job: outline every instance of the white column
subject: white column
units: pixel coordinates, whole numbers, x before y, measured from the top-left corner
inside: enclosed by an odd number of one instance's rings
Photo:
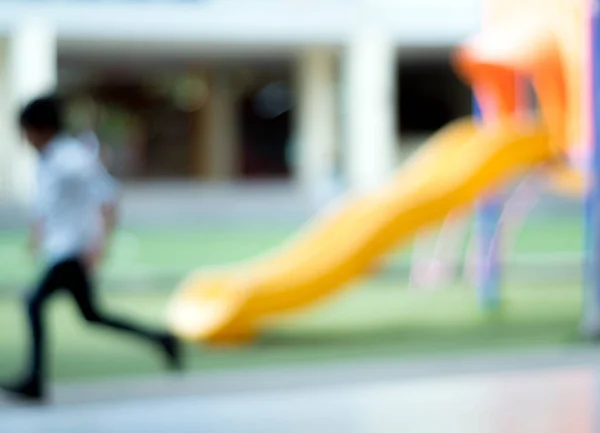
[[[206,146],[204,154],[207,159],[205,166],[207,170],[207,175],[211,180],[226,181],[234,179],[239,172],[239,161],[240,143],[238,118],[239,112],[237,105],[237,95],[231,71],[225,70],[219,70],[213,76],[210,88],[210,98],[205,112],[206,118],[204,123],[205,135],[204,145]]]
[[[5,69],[8,101],[7,117],[2,118],[2,128],[7,130],[6,153],[10,162],[10,171],[8,184],[11,198],[20,201],[28,201],[33,191],[34,179],[35,153],[21,138],[17,123],[17,115],[22,106],[33,98],[55,90],[57,79],[57,51],[56,36],[53,28],[47,21],[40,19],[31,18],[17,24],[10,36],[5,59],[7,64]]]
[[[344,167],[345,177],[349,187],[358,190],[368,190],[380,184],[390,173],[396,163],[395,100],[395,75],[396,57],[393,42],[383,28],[372,25],[360,25],[352,38],[346,52],[344,62]]]
[[[331,188],[334,181],[337,138],[338,132],[336,81],[336,58],[334,53],[329,50],[316,48],[304,52],[298,60],[296,74],[297,88],[296,124],[294,150],[294,176],[303,191],[311,198],[315,200],[327,200],[332,192]]]

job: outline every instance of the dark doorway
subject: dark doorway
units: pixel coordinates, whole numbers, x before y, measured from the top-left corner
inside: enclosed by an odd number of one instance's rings
[[[290,144],[292,121],[291,93],[287,84],[280,82],[268,84],[250,92],[241,100],[241,125],[242,147],[241,151],[242,163],[242,176],[246,178],[284,178],[290,175],[289,161],[287,157]]]
[[[465,115],[469,115],[471,110],[471,92],[453,72],[448,58],[444,56],[439,56],[435,58],[415,60],[406,59],[400,62],[397,75],[398,91],[397,99],[399,104],[398,117],[399,132],[413,134],[429,134],[439,129],[452,120]]]

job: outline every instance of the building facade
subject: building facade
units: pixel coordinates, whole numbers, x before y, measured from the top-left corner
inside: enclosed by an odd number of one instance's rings
[[[469,111],[470,95],[453,76],[446,60],[451,47],[479,28],[480,0],[449,2],[442,0],[224,0],[101,1],[97,0],[31,1],[18,0],[0,2],[0,201],[22,201],[31,196],[35,155],[23,144],[14,119],[20,106],[34,96],[57,89],[69,98],[69,120],[74,130],[95,129],[102,143],[104,161],[118,177],[133,182],[161,179],[195,179],[206,182],[232,182],[268,178],[294,181],[310,197],[320,197],[335,181],[354,189],[372,188],[390,173],[399,160],[399,144],[429,133],[447,121]]]

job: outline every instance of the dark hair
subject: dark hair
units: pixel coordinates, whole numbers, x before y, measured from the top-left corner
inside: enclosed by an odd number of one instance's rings
[[[58,96],[54,95],[48,95],[30,101],[22,110],[19,117],[19,122],[22,128],[37,130],[45,130],[59,133],[63,128],[63,113],[62,102]]]

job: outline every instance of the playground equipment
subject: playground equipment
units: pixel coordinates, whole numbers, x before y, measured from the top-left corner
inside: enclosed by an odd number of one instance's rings
[[[559,195],[585,199],[589,191],[589,179],[585,172],[591,163],[591,139],[585,138],[581,140],[582,146],[570,148],[570,165],[554,167],[541,173],[534,173],[524,179],[506,201],[498,196],[481,207],[476,219],[475,235],[471,237],[464,262],[464,269],[461,276],[462,253],[469,234],[467,221],[458,219],[453,214],[445,220],[438,234],[434,238],[434,246],[430,248],[432,233],[426,233],[416,239],[409,278],[412,286],[431,289],[439,285],[461,277],[477,283],[482,308],[492,309],[498,306],[499,294],[500,259],[505,251],[509,250],[520,229],[544,192],[549,192]],[[592,47],[584,43],[592,38],[586,20],[591,23],[595,3],[582,1],[570,6],[557,1],[542,4],[553,9],[566,11],[570,8],[579,9],[577,19],[584,17],[581,21],[583,31],[578,34],[564,25],[558,29],[564,39],[584,49],[592,59]],[[502,14],[510,14],[523,9],[522,3],[517,4],[508,0],[499,7],[490,0],[487,19],[492,22],[496,19],[504,19]],[[515,112],[525,112],[527,105],[525,86],[517,86]],[[586,73],[591,72],[591,64],[585,64],[585,54],[582,79],[586,80]],[[589,103],[584,103],[582,114],[590,113],[592,109]],[[554,18],[554,23],[561,24],[561,17],[557,14]]]
[[[412,256],[409,278],[410,286],[418,289],[435,290],[450,283],[462,280],[475,284],[478,268],[493,266],[492,260],[501,260],[512,249],[522,228],[544,193],[583,200],[588,191],[583,166],[568,171],[554,170],[549,173],[533,173],[522,180],[507,198],[501,200],[502,212],[495,226],[493,241],[488,243],[489,248],[486,252],[479,249],[477,234],[471,233],[471,221],[466,218],[458,218],[452,214],[445,220],[438,233],[427,232],[415,239]],[[494,306],[491,304],[485,304],[481,307]]]
[[[267,318],[310,305],[344,288],[348,283],[365,274],[376,260],[423,229],[441,222],[450,214],[464,212],[485,193],[498,190],[504,183],[541,167],[550,172],[571,172],[567,156],[574,146],[596,141],[590,115],[596,107],[588,97],[592,88],[592,65],[587,63],[592,52],[590,31],[597,32],[597,17],[586,0],[490,0],[490,18],[483,33],[457,49],[454,61],[457,72],[473,87],[481,112],[481,120],[464,119],[452,123],[433,136],[420,152],[378,191],[369,195],[346,198],[307,227],[303,232],[280,249],[254,261],[198,273],[185,280],[171,302],[168,318],[174,333],[191,340],[213,342],[244,341],[252,338]],[[497,201],[487,200],[479,206],[479,241],[490,251],[500,208]],[[596,290],[596,268],[590,265],[585,318],[588,330],[600,324],[600,290]],[[499,277],[494,258],[478,277],[483,302],[497,302]],[[536,91],[539,103],[539,114],[530,118],[519,112],[518,80],[529,80]],[[593,179],[588,216],[590,237],[595,239],[595,227],[600,216],[598,184]],[[590,242],[590,263],[597,263],[600,242]],[[600,165],[595,153],[594,168]]]

